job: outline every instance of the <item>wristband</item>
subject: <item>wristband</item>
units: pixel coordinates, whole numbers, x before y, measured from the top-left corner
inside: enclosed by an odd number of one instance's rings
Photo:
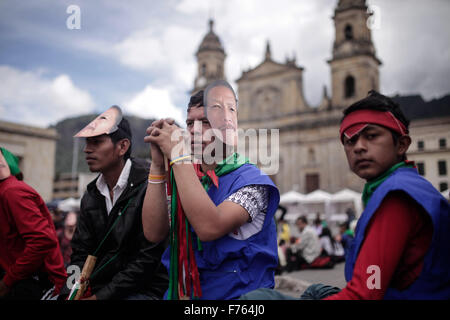
[[[148,183],[153,184],[161,184],[166,182],[166,180],[162,180],[154,181],[149,179],[148,182]]]
[[[148,177],[149,180],[165,180],[165,175],[157,175],[149,174]]]
[[[191,155],[183,155],[185,156],[180,156],[176,158],[171,161],[170,161],[169,165],[171,166],[175,163],[179,161],[185,160],[186,159],[191,158]]]

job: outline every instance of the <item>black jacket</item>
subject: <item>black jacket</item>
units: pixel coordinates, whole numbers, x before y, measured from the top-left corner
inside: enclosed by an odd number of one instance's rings
[[[89,184],[81,202],[81,210],[76,230],[71,243],[73,252],[70,265],[78,265],[81,271],[88,254],[93,254],[115,221],[119,213],[127,204],[132,199],[96,255],[97,261],[90,282],[92,293],[96,295],[98,299],[120,299],[130,295],[141,293],[157,298],[162,298],[168,286],[168,277],[167,272],[161,261],[161,256],[167,246],[167,241],[157,244],[150,243],[143,235],[141,212],[147,184],[148,166],[140,161],[133,159],[127,186],[108,215],[106,210],[105,197],[101,195],[96,186],[97,178]],[[117,253],[117,257],[110,260]]]

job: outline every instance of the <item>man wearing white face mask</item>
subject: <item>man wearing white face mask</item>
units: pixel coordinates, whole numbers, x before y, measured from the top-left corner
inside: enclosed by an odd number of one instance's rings
[[[46,291],[54,286],[54,294],[58,293],[65,282],[67,277],[55,230],[51,216],[43,200],[35,190],[15,177],[20,174],[17,157],[4,148],[0,148],[0,266],[5,272],[4,276],[0,275],[0,299],[15,300],[25,300],[40,299]]]
[[[181,129],[171,121],[162,119],[154,122],[147,130],[148,136],[143,140],[151,143],[152,163],[150,169],[150,177],[142,211],[144,235],[151,241],[158,242],[170,235],[172,242],[161,258],[169,273],[169,288],[166,294],[166,299],[200,298],[210,300],[221,300],[234,299],[255,288],[274,288],[274,273],[278,263],[276,229],[273,218],[279,202],[279,192],[271,179],[242,156],[235,152],[237,124],[237,99],[230,85],[221,79],[208,85],[204,93],[200,92],[191,97],[187,112],[187,130],[194,139],[190,149],[178,154],[177,146],[179,142],[171,139]],[[196,135],[206,135],[209,128],[216,129],[213,139],[203,138],[201,143],[195,139]],[[166,200],[166,182],[170,187],[172,199],[169,218]],[[166,180],[167,173],[164,163],[164,156],[168,157],[172,179]],[[214,155],[206,153],[214,143]],[[201,157],[195,150],[195,145],[202,149]],[[191,154],[201,163],[191,163]],[[218,155],[222,149],[225,160]]]

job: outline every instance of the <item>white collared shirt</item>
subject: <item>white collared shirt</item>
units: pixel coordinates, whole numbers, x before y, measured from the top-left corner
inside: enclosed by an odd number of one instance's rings
[[[125,189],[127,185],[132,163],[130,159],[127,159],[124,167],[120,175],[116,184],[113,189],[113,199],[111,200],[108,186],[105,181],[103,174],[100,175],[96,182],[96,186],[99,191],[105,198],[107,212],[108,216],[117,200]]]

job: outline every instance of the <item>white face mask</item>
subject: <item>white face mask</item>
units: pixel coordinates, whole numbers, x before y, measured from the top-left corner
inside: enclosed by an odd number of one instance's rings
[[[4,157],[1,151],[0,152],[0,180],[2,180],[8,178],[11,174],[9,166]]]
[[[122,112],[120,108],[116,106],[113,106],[101,114],[96,118],[92,121],[85,127],[77,133],[74,137],[92,137],[115,132],[118,128],[118,124],[122,121]]]
[[[218,85],[209,89],[207,96],[204,97],[204,103],[207,117],[212,129],[215,129],[219,136],[218,138],[225,144],[231,146],[237,146],[237,129],[238,124],[237,117],[237,102],[233,91],[227,87],[222,85]]]

